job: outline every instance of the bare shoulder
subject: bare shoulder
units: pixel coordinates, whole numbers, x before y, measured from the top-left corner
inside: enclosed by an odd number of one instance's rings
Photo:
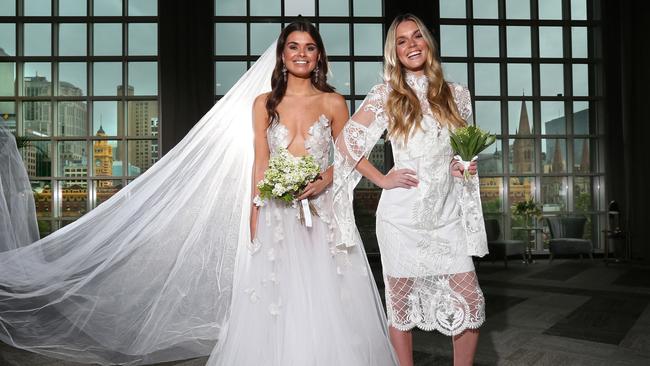
[[[254,110],[255,110],[261,107],[264,108],[265,108],[266,104],[266,100],[267,102],[269,95],[270,97],[270,92],[269,92],[258,95],[255,99],[253,105]]]
[[[271,93],[265,93],[257,96],[254,101],[253,106],[253,124],[260,124],[264,126],[268,125],[268,114],[266,108],[266,102],[270,94]]]
[[[329,93],[324,93],[323,98],[323,102],[327,110],[331,111],[335,111],[341,108],[347,109],[347,105],[344,98],[341,94],[334,92]]]

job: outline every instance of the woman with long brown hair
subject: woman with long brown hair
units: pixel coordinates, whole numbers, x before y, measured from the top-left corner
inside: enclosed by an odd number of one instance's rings
[[[463,166],[452,161],[454,154],[449,142],[450,132],[467,124],[471,114],[471,96],[465,87],[445,81],[433,37],[420,20],[412,14],[396,17],[388,31],[385,46],[384,82],[372,88],[364,102],[345,127],[337,142],[334,198],[340,245],[352,246],[360,241],[355,229],[351,207],[352,190],[362,175],[383,189],[377,210],[376,229],[383,267],[390,336],[401,366],[413,366],[411,330],[415,327],[428,331],[436,330],[453,338],[454,365],[472,365],[478,339],[478,329],[484,321],[484,298],[478,283],[471,255],[483,256],[486,252],[486,242],[478,191],[476,162],[469,166],[471,177],[467,182],[462,178]],[[385,176],[366,159],[368,155],[385,130],[392,146],[395,167]]]
[[[254,199],[250,218],[251,244],[248,251],[239,255],[231,313],[227,329],[209,361],[208,365],[271,366],[312,365],[388,366],[396,364],[389,341],[379,298],[363,251],[341,251],[334,246],[333,233],[332,190],[333,168],[329,163],[331,139],[338,134],[349,117],[345,101],[327,82],[327,59],[321,36],[311,23],[301,20],[289,24],[280,34],[276,48],[276,63],[271,82],[272,90],[257,97],[253,105],[254,146],[255,150],[252,185]],[[312,156],[321,167],[320,178],[307,185],[298,200],[306,198],[315,209],[311,228],[299,220],[299,207],[274,199],[261,201],[256,183],[262,180],[271,158],[287,151],[292,160]]]

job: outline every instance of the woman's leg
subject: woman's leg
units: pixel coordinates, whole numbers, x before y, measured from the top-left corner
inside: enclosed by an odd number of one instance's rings
[[[390,325],[389,331],[391,342],[396,353],[400,366],[413,366],[413,354],[412,331],[401,331],[391,326]]]
[[[479,329],[468,329],[460,334],[453,337],[453,353],[454,359],[453,366],[469,366],[473,365],[475,355],[477,347],[479,335]]]

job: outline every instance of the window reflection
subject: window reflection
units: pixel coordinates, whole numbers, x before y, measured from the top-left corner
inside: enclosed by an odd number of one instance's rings
[[[132,23],[128,25],[128,51],[129,55],[157,55],[157,46],[158,42],[157,37],[157,24],[153,23]]]
[[[15,94],[16,77],[15,68],[15,63],[11,62],[0,62],[0,96],[14,96]]]
[[[158,12],[157,9],[158,4],[157,0],[128,0],[128,16],[156,16]]]
[[[507,40],[507,57],[531,57],[531,32],[530,27],[524,26],[506,26]]]
[[[383,50],[382,37],[382,24],[354,24],[354,51],[355,55],[374,55],[378,56],[382,55]]]
[[[584,58],[588,57],[588,46],[587,27],[572,27],[572,57],[577,58]]]
[[[468,86],[468,72],[466,63],[456,63],[444,62],[443,67],[445,80],[462,84],[463,85]]]
[[[247,43],[246,38],[247,33],[246,28],[246,24],[240,23],[215,23],[215,50],[216,54],[225,55],[239,55],[246,54],[247,51],[246,46]]]
[[[321,23],[319,26],[319,31],[322,37],[328,56],[341,55],[350,55],[349,38],[349,24],[331,24]],[[379,43],[381,46],[381,35],[380,33]]]
[[[23,96],[50,96],[52,93],[52,88],[51,65],[49,62],[27,62],[23,64],[24,69],[23,71],[24,75],[23,80]]]
[[[482,177],[479,181],[480,187],[480,192],[482,207],[484,213],[497,213],[502,211],[503,177]],[[479,168],[481,172],[485,172],[484,164],[483,162],[479,162]]]
[[[52,111],[51,102],[47,101],[41,101],[31,102],[27,101],[22,103],[23,109],[23,136],[32,137],[48,137],[52,135]]]
[[[156,140],[128,140],[128,171],[125,175],[132,176],[136,176],[143,173],[153,165],[157,160],[158,155],[157,152],[158,147]]]
[[[502,140],[498,139],[489,147],[478,155],[479,170],[482,175],[499,174],[503,174],[503,155]],[[480,180],[486,179],[483,175]],[[481,189],[483,189],[483,184],[481,184]]]
[[[315,0],[284,0],[285,14],[287,16],[295,16],[299,15],[306,16],[311,16],[315,15]]]
[[[508,114],[509,134],[514,136],[531,137],[534,132],[533,116],[532,111],[532,101],[508,101]]]
[[[353,5],[353,16],[375,16],[377,17],[382,15],[382,0],[354,0]]]
[[[465,5],[465,1],[449,0],[440,0],[440,18],[465,18],[466,16]]]
[[[281,30],[281,25],[278,23],[250,23],[251,35],[251,51],[250,51],[252,55],[261,55],[277,38]]]
[[[255,16],[280,16],[280,0],[250,0],[250,15]]]
[[[329,0],[327,1],[318,1],[319,9],[319,16],[349,16],[349,0]]]
[[[57,134],[60,136],[85,136],[88,134],[87,125],[87,103],[84,101],[65,101],[61,102],[58,102],[58,129]]]
[[[567,148],[565,139],[542,139],[541,143],[542,147],[541,151],[542,155],[542,173],[565,173],[567,170],[567,156],[566,152]]]
[[[95,101],[93,104],[93,119],[91,135],[96,135],[98,131],[103,131],[104,136],[116,136],[124,134],[123,125],[124,127],[124,111],[122,102],[114,101]]]
[[[87,94],[87,83],[86,62],[63,62],[58,64],[59,68],[59,77],[58,92],[60,96],[83,96]]]
[[[354,62],[355,72],[355,94],[362,95],[367,94],[373,86],[382,82],[382,74],[383,64],[380,62]]]
[[[588,64],[575,64],[572,66],[573,74],[573,96],[589,96]]]
[[[87,16],[87,0],[59,0],[58,5],[58,11],[60,16]]]
[[[589,102],[583,101],[577,101],[573,103],[573,134],[589,134],[591,130],[590,128],[589,107]]]
[[[562,36],[562,27],[539,27],[539,47],[540,57],[557,57],[555,58],[563,57]]]
[[[118,62],[97,62],[93,64],[93,95],[98,96],[105,96],[118,95],[118,91],[121,93],[122,83],[122,63]]]
[[[122,180],[96,180],[93,181],[95,200],[95,207],[106,201],[119,191],[123,187]]]
[[[246,0],[215,0],[215,15],[220,16],[239,16],[246,15]]]
[[[16,8],[15,10],[16,1],[14,0],[0,0],[0,16],[15,16],[16,14]]]
[[[517,96],[532,96],[532,79],[531,64],[507,64],[508,90],[508,95]]]
[[[28,23],[24,25],[24,42],[23,44],[25,56],[51,56],[51,25],[44,23]]]
[[[535,140],[531,138],[518,138],[509,140],[509,148],[510,174],[522,174],[535,173]],[[524,136],[524,133],[520,132],[517,136]]]
[[[570,0],[571,2],[571,19],[574,20],[586,20],[587,18],[587,5],[586,0]]]
[[[96,23],[93,27],[93,32],[94,56],[113,56],[122,55],[122,24],[116,23]]]
[[[527,0],[506,0],[506,19],[530,19],[530,2]]]
[[[24,14],[26,16],[48,16],[52,15],[51,12],[51,0],[23,0]]]
[[[590,147],[591,143],[591,139],[574,139],[573,152],[573,169],[575,173],[591,173],[591,149]]]
[[[493,134],[501,134],[501,109],[499,101],[475,101],[475,118],[477,126]]]
[[[466,26],[462,25],[440,25],[441,53],[442,56],[467,56]]]
[[[563,135],[567,133],[564,106],[564,102],[558,101],[543,101],[540,103],[541,115],[541,133],[544,134]]]
[[[567,192],[568,188],[567,181],[567,177],[541,177],[541,184],[542,209],[544,213],[561,212],[566,211],[568,206],[567,203]]]
[[[543,96],[560,96],[564,95],[564,81],[563,64],[540,64],[540,94]]]
[[[329,62],[330,71],[330,75],[328,77],[328,82],[333,85],[336,89],[338,93],[345,95],[350,94],[350,64],[347,62]]]
[[[93,15],[98,16],[122,16],[122,0],[93,0]]]
[[[247,68],[246,62],[231,62],[226,61],[222,62],[215,62],[216,92],[217,95],[225,95],[226,93],[245,72]]]
[[[128,62],[128,84],[129,88],[128,95],[158,95],[158,73],[157,62]]]
[[[562,0],[544,0],[538,2],[538,9],[539,19],[550,20],[558,20],[562,19]]]
[[[500,95],[500,79],[499,64],[495,63],[484,64],[478,63],[475,66],[475,93],[477,96],[482,95]]]
[[[473,17],[477,19],[498,19],[498,0],[473,0]]]
[[[474,57],[499,57],[499,31],[498,26],[474,26]]]

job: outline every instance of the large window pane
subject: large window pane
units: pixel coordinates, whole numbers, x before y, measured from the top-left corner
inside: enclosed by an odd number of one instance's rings
[[[560,173],[565,173],[567,169],[566,139],[541,139],[542,165],[542,169],[543,173],[551,173],[555,174]]]
[[[15,16],[16,14],[16,7],[15,9],[16,1],[14,0],[0,0],[0,16]]]
[[[155,140],[130,140],[128,143],[128,160],[129,176],[135,176],[144,172],[155,163],[158,156],[153,154],[154,150],[152,145],[156,143]]]
[[[24,56],[51,56],[51,25],[46,23],[28,23],[24,25]]]
[[[589,96],[588,64],[575,64],[572,66],[573,74],[573,96]]]
[[[58,103],[58,130],[57,134],[61,136],[85,136],[88,134],[87,125],[87,103],[84,101],[64,101]]]
[[[475,101],[475,117],[476,123],[480,128],[493,134],[501,134],[501,103],[498,101]]]
[[[0,122],[13,133],[16,133],[16,127],[17,129],[16,120],[16,107],[15,102],[11,101],[12,102],[4,101],[0,101]]]
[[[508,208],[512,207],[514,204],[531,199],[534,197],[536,187],[534,177],[511,177],[509,181]]]
[[[353,16],[372,16],[377,17],[382,16],[382,0],[354,0],[353,5]]]
[[[499,177],[481,177],[480,182],[480,192],[482,207],[484,213],[497,213],[502,211],[503,178]],[[482,173],[484,171],[484,167],[483,163],[479,163],[479,168]]]
[[[122,0],[93,0],[93,15],[98,16],[122,16]]]
[[[541,184],[542,209],[545,213],[566,211],[568,206],[567,201],[567,194],[568,186],[566,177],[541,177]]]
[[[544,134],[563,135],[567,133],[564,106],[564,102],[560,101],[543,101],[540,103],[541,115],[541,133]]]
[[[106,201],[119,191],[123,186],[122,180],[97,180],[93,181],[95,197],[95,207]]]
[[[246,0],[215,0],[215,15],[220,16],[241,16],[246,15]]]
[[[373,86],[382,82],[382,72],[383,64],[380,62],[354,62],[355,72],[355,95],[364,95],[368,93]]]
[[[58,12],[60,16],[87,16],[87,0],[59,0]]]
[[[466,63],[454,63],[444,62],[443,67],[445,80],[454,82],[459,83],[463,85],[468,86],[468,71]]]
[[[494,63],[484,64],[477,63],[475,66],[475,93],[477,96],[486,95],[500,95],[500,77],[499,64]]]
[[[564,96],[564,81],[563,64],[540,64],[540,94],[543,96]]]
[[[354,51],[355,55],[362,55],[379,56],[383,53],[382,30],[382,24],[354,24]]]
[[[580,212],[584,213],[593,210],[592,185],[592,177],[573,177],[573,185],[574,189],[573,193],[574,197],[574,209],[576,212]]]
[[[0,57],[7,56],[16,56],[16,39],[15,24],[11,23],[0,23]]]
[[[587,18],[587,5],[586,0],[570,0],[571,2],[571,19],[574,20],[586,20]]]
[[[27,62],[23,65],[24,67],[23,90],[23,95],[28,96],[50,96],[52,93],[52,88],[51,65],[49,62]]]
[[[473,0],[473,17],[479,19],[498,19],[498,0]]]
[[[158,135],[158,122],[159,118],[158,107],[158,102],[151,100],[144,100],[142,101],[129,101],[127,109],[128,113],[128,135],[132,137],[149,137]]]
[[[506,0],[506,19],[530,19],[530,0]]]
[[[75,219],[85,214],[88,210],[87,206],[88,202],[88,192],[87,181],[84,179],[77,179],[75,180],[71,180],[59,181],[59,196],[61,199],[59,206],[60,214],[62,218],[73,218]],[[74,165],[76,166],[70,166],[71,174],[81,174],[81,166]]]
[[[124,127],[124,116],[122,103],[117,101],[95,101],[93,104],[93,121],[91,135],[98,135],[100,132],[107,136],[112,136],[123,135]]]
[[[246,62],[215,62],[216,95],[225,95],[240,77],[246,72],[247,68]]]
[[[124,149],[124,142],[115,140],[98,140],[91,142],[93,146],[92,171],[94,176],[120,176],[124,174],[123,169],[123,164],[122,153]],[[97,136],[102,136],[100,132]]]
[[[250,0],[250,15],[255,16],[279,16],[281,11],[280,0]]]
[[[558,20],[562,19],[562,0],[544,0],[538,2],[539,19],[550,20]]]
[[[532,96],[532,73],[530,64],[507,64],[508,88],[508,95],[515,96]]]
[[[532,136],[534,129],[532,109],[532,101],[508,101],[508,114],[509,134],[519,136]]]
[[[48,137],[52,135],[52,110],[51,101],[43,102],[39,101],[37,102],[23,102],[23,135],[30,137]]]
[[[153,23],[132,23],[128,25],[128,51],[129,55],[155,55],[158,53],[157,47],[158,43],[157,36],[157,24]]]
[[[97,62],[93,64],[93,95],[100,96],[118,95],[118,92],[122,94],[122,63],[118,62]]]
[[[562,27],[539,27],[539,57],[550,57],[559,58],[563,57],[563,50],[562,43],[563,45],[562,31]]]
[[[329,0],[327,1],[319,1],[319,16],[345,16],[349,15],[349,0]]]
[[[296,16],[300,15],[305,16],[315,16],[315,0],[284,0],[285,14],[287,16]]]
[[[87,81],[86,62],[63,62],[59,64],[59,79],[58,92],[60,96],[82,96],[87,94]]]
[[[51,0],[23,0],[24,12],[24,16],[52,16],[51,7]]]
[[[578,135],[581,134],[587,134],[591,133],[590,125],[589,110],[589,102],[583,101],[573,102],[573,133]]]
[[[467,32],[467,27],[463,25],[440,25],[441,53],[442,56],[467,56]]]
[[[47,218],[52,216],[52,199],[51,184],[49,180],[31,180],[31,186],[34,197],[36,209],[36,214],[38,218]],[[39,221],[39,230],[41,225]]]
[[[349,24],[320,24],[319,31],[322,37],[328,56],[339,55],[350,55],[349,38]],[[381,34],[380,32],[379,44],[381,45]]]
[[[587,27],[572,27],[572,58],[588,58],[588,44]]]
[[[535,172],[535,140],[528,138],[518,138],[514,139],[510,139],[510,173],[515,174],[529,174]]]
[[[129,88],[133,87],[132,95],[158,95],[158,68],[157,62],[130,62],[128,65],[128,70],[129,78],[128,82]]]
[[[328,77],[328,82],[333,85],[336,89],[338,93],[345,95],[350,94],[350,64],[347,62],[329,62],[330,70],[330,74]]]
[[[507,57],[531,57],[531,32],[530,27],[524,26],[506,26],[507,38]]]
[[[250,25],[251,33],[251,54],[256,55],[261,55],[277,38],[281,30],[281,25],[278,23],[253,23]]]
[[[498,26],[474,26],[474,57],[499,57],[499,30]]]
[[[59,56],[86,56],[86,41],[87,37],[86,32],[86,24],[73,23],[75,24],[59,24]]]
[[[57,143],[58,159],[58,165],[57,176],[63,177],[82,176],[86,175],[87,171],[87,164],[85,160],[86,152],[86,141],[61,141]]]
[[[50,141],[29,141],[28,145],[24,148],[21,151],[26,170],[30,177],[44,177],[52,175],[52,160],[51,156],[52,144]]]
[[[247,39],[246,24],[240,23],[215,23],[215,51],[217,55],[245,55],[247,52]]]
[[[465,18],[466,16],[465,1],[449,0],[440,0],[439,5],[440,3],[440,18]]]
[[[128,16],[156,16],[158,12],[157,9],[158,0],[128,0]]]
[[[591,172],[591,161],[590,146],[592,140],[588,139],[574,139],[573,152],[573,169],[575,173],[587,173]]]
[[[122,24],[116,23],[98,23],[94,25],[94,33],[93,37],[94,47],[94,56],[113,56],[122,55]]]
[[[478,155],[479,172],[481,175],[490,174],[503,174],[503,155],[502,140],[498,139],[490,146],[485,150]],[[483,175],[480,180],[487,179]]]

